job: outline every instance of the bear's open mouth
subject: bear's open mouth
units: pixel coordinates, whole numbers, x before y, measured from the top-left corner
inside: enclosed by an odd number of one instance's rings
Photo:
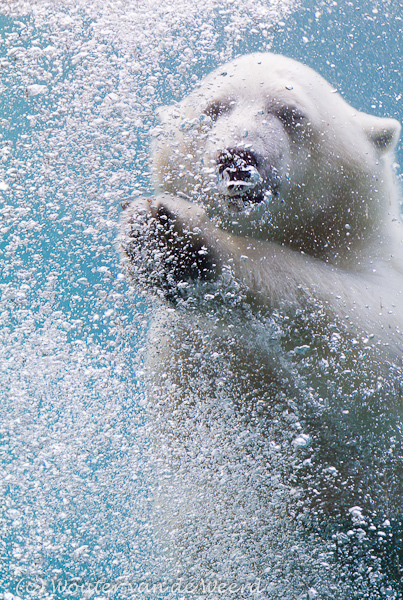
[[[229,208],[238,212],[266,203],[270,202],[273,198],[278,196],[278,188],[274,189],[270,188],[261,188],[250,193],[236,194],[232,195],[224,194],[225,197],[228,203]]]
[[[230,207],[240,211],[248,207],[262,203],[277,195],[279,186],[278,175],[276,169],[270,169],[269,174],[263,174],[259,168],[259,161],[255,154],[246,149],[235,149],[225,151],[220,153],[217,160],[218,182],[218,190],[227,200]]]

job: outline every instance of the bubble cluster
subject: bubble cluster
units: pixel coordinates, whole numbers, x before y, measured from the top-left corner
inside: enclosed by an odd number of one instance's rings
[[[1,235],[0,280],[1,493],[0,526],[3,545],[0,592],[16,593],[19,579],[46,582],[79,578],[93,582],[127,576],[139,578],[147,571],[152,545],[146,451],[146,430],[141,388],[141,359],[136,357],[147,325],[147,305],[129,294],[121,277],[115,243],[121,202],[152,189],[148,167],[149,145],[157,105],[180,98],[209,68],[241,51],[246,35],[253,35],[264,48],[270,41],[274,24],[292,9],[292,1],[195,1],[176,0],[170,3],[125,1],[15,1],[3,3],[0,8],[0,107],[0,231]],[[53,587],[63,596],[63,582]]]
[[[336,2],[307,3],[303,26],[290,21],[298,8],[295,0],[142,0],[8,0],[0,4],[0,349],[0,483],[2,502],[0,508],[0,593],[21,595],[31,587],[34,598],[40,589],[64,598],[73,578],[96,587],[96,582],[133,580],[157,581],[149,572],[155,543],[150,518],[152,469],[149,463],[149,425],[144,409],[142,350],[151,305],[133,295],[121,275],[115,243],[121,203],[153,189],[149,166],[150,145],[158,106],[180,100],[209,70],[241,53],[281,48],[314,63],[323,53],[324,39],[345,53],[360,39],[354,28],[348,42],[333,35],[338,10]],[[234,458],[221,446],[217,429],[214,445],[202,449],[221,481],[220,461],[228,459],[232,471],[228,476],[234,491],[237,487],[237,470],[248,469],[242,451]],[[287,540],[296,562],[314,561],[318,580],[327,556],[310,556]],[[377,13],[366,5],[362,22],[374,24],[394,13],[392,4],[386,1]],[[254,453],[260,444],[254,422],[248,425],[251,439],[235,440],[238,448],[248,444]],[[304,338],[294,349],[294,358],[313,368]],[[336,57],[330,54],[322,63],[338,84]],[[294,445],[303,452],[310,439],[295,426]],[[394,101],[391,117],[399,110],[400,91],[389,89],[385,95]],[[242,534],[236,524],[241,508],[233,507],[230,525],[241,540]],[[272,550],[273,565],[286,536],[280,533]],[[387,61],[394,74],[400,73],[398,53]],[[367,100],[379,108],[383,97],[371,94]],[[351,389],[335,391],[345,394],[346,410],[350,409]],[[275,542],[277,530],[255,543]],[[259,478],[261,466],[258,459],[250,476]],[[245,585],[257,585],[244,568]],[[266,473],[264,483],[282,492]],[[208,427],[194,438],[204,444]],[[199,482],[190,480],[191,493],[196,494]],[[331,362],[320,367],[337,375]],[[267,448],[267,456],[274,457],[279,448]],[[240,504],[247,498],[247,491],[238,493]],[[236,560],[242,565],[243,557],[238,545]],[[309,587],[308,597],[316,597],[315,587]],[[379,81],[384,81],[384,71],[379,72]],[[230,410],[225,401],[220,411]],[[206,423],[213,426],[210,414]]]

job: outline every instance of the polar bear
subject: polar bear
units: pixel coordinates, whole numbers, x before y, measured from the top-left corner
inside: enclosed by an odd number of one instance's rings
[[[159,520],[158,537],[176,570],[196,578],[215,576],[243,584],[239,597],[248,593],[245,581],[263,585],[267,597],[310,597],[353,598],[355,593],[375,598],[402,594],[403,445],[402,441],[403,249],[397,186],[391,163],[401,127],[395,119],[375,117],[355,110],[317,72],[289,58],[273,54],[254,54],[236,59],[213,72],[182,102],[160,110],[152,157],[156,196],[137,199],[126,206],[121,223],[120,248],[124,269],[138,290],[161,298],[153,318],[145,361],[150,425],[159,474],[154,505]]]

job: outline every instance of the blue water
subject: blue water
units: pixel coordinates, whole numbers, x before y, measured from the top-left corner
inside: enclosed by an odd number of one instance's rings
[[[160,12],[151,4],[141,9],[134,0],[119,4],[111,12],[103,2],[50,5],[33,0],[28,14],[16,1],[0,7],[0,128],[1,299],[0,304],[0,458],[1,505],[0,510],[0,592],[26,597],[82,597],[81,582],[93,585],[114,582],[148,580],[153,543],[149,520],[149,470],[145,456],[147,444],[141,390],[141,360],[138,356],[147,326],[147,302],[133,296],[121,277],[115,243],[121,202],[135,194],[152,191],[148,165],[149,145],[156,107],[181,98],[213,67],[237,54],[268,49],[297,58],[318,70],[358,109],[403,120],[403,4],[399,2],[303,2],[293,5],[249,1],[200,5],[171,2],[172,11]],[[96,596],[124,597],[124,593],[99,587]],[[403,145],[398,146],[398,162],[403,160]]]

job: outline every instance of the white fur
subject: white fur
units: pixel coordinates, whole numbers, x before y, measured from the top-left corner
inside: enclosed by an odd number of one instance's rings
[[[271,54],[252,54],[235,60],[212,73],[181,103],[161,110],[151,162],[158,196],[146,202],[141,198],[125,210],[121,238],[122,255],[128,273],[140,288],[176,299],[176,309],[162,305],[151,332],[148,356],[148,389],[157,449],[164,457],[164,469],[172,469],[173,485],[161,484],[157,496],[167,528],[181,530],[178,545],[186,546],[190,563],[233,571],[232,553],[246,543],[247,564],[292,570],[288,549],[278,560],[269,552],[279,542],[277,527],[284,528],[290,545],[300,520],[348,519],[354,504],[383,518],[401,516],[400,485],[392,457],[388,468],[378,456],[389,449],[390,432],[400,427],[403,412],[398,392],[403,344],[403,253],[397,189],[391,165],[400,127],[396,120],[371,116],[355,110],[313,70],[288,58]],[[267,535],[267,528],[274,532],[265,546],[253,551],[252,538]],[[312,458],[300,457],[300,448],[311,438]],[[308,460],[316,465],[312,478],[302,476]],[[253,154],[253,166],[241,162],[248,152]],[[250,201],[249,190],[259,191],[259,202]],[[241,158],[239,171],[232,161],[237,152]],[[237,513],[249,532],[245,539]],[[293,476],[284,474],[291,464],[296,468]],[[200,536],[201,551],[190,535]],[[227,177],[236,171],[236,186]],[[288,491],[280,494],[277,480]],[[227,487],[219,479],[225,471]],[[252,445],[240,441],[246,435]],[[199,261],[206,254],[209,264]]]
[[[269,205],[271,225],[256,227],[252,232],[250,218],[239,217],[238,230],[241,234],[271,240],[303,250],[332,262],[341,256],[348,259],[352,253],[346,246],[358,248],[366,243],[377,247],[380,236],[391,236],[391,220],[398,215],[397,193],[391,168],[391,153],[398,139],[400,126],[396,120],[375,117],[356,111],[343,100],[329,84],[310,68],[288,58],[270,54],[256,54],[240,58],[218,69],[204,80],[200,86],[179,104],[160,111],[161,127],[154,149],[152,166],[157,189],[174,194],[184,194],[207,209],[210,217],[228,212],[227,201],[218,193],[216,161],[218,153],[229,147],[248,147],[257,152],[265,165],[274,165],[278,169],[281,179],[279,199]],[[276,112],[284,106],[297,108],[304,117],[303,123],[290,136],[276,117]],[[213,122],[204,113],[212,102],[222,102],[230,109]],[[306,230],[314,228],[317,239],[316,245],[311,236],[296,240],[295,229],[302,227]],[[375,142],[383,137],[388,141],[382,146]],[[323,241],[327,235],[330,239],[327,247]]]

